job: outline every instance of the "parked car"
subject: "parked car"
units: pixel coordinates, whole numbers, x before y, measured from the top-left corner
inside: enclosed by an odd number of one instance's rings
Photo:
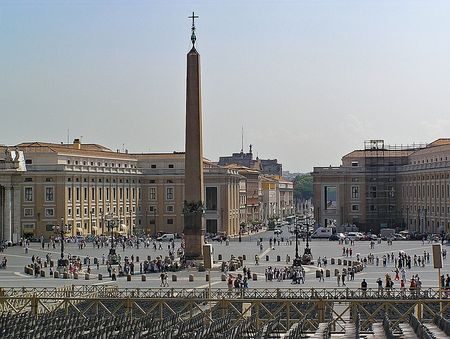
[[[400,234],[396,234],[398,233],[394,234],[393,239],[396,240],[407,240],[406,237]]]
[[[174,234],[166,233],[168,234],[164,234],[156,239],[158,240],[156,241],[171,241],[175,239],[175,238]]]
[[[328,238],[330,242],[331,241],[336,241],[340,240],[340,238],[337,234],[333,234]]]
[[[212,241],[216,241],[221,242],[219,241],[224,241],[226,240],[226,236],[220,235],[221,234],[217,235],[216,235],[212,237],[211,238]]]

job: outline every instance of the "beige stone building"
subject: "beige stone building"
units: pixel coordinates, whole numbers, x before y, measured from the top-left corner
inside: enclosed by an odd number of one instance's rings
[[[119,222],[116,232],[129,233],[135,221],[139,195],[139,181],[140,173],[136,166],[137,160],[128,154],[115,152],[95,144],[82,144],[76,139],[73,144],[23,143],[15,147],[23,153],[25,169],[11,179],[10,188],[14,193],[14,230],[11,238],[16,241],[21,237],[31,236],[48,238],[54,234],[53,226],[63,224],[68,226],[70,235],[102,234],[106,232],[104,220],[106,214],[112,213],[118,217]],[[8,229],[10,219],[1,217],[0,221],[3,230]],[[2,213],[8,213],[8,205],[3,204]],[[2,147],[1,154],[7,153],[6,147]],[[9,176],[2,171],[0,176],[4,178]],[[3,196],[3,202],[8,200]]]
[[[155,234],[159,232],[182,233],[184,226],[183,210],[184,204],[184,153],[151,153],[133,154],[111,150],[98,144],[83,144],[77,139],[71,144],[58,144],[37,142],[23,143],[13,147],[0,147],[0,238],[16,241],[23,237],[48,238],[55,235],[54,227],[62,224],[66,225],[68,236],[109,234],[107,218],[114,217],[115,221],[114,231],[123,234]],[[293,213],[293,190],[292,183],[276,176],[263,176],[260,171],[236,165],[223,167],[204,159],[205,228],[207,233],[239,234],[241,226],[264,220],[271,216],[285,217]],[[264,189],[269,182],[271,186],[270,192]]]
[[[423,233],[434,233],[449,232],[450,220],[450,139],[439,139],[427,145],[388,146],[381,140],[366,141],[364,149],[351,152],[342,158],[342,165],[338,167],[315,167],[313,172],[314,184],[314,203],[315,219],[322,225],[356,224],[361,230],[378,232],[380,228],[389,227]]]
[[[0,239],[11,239],[16,242],[22,237],[41,237],[48,238],[54,235],[54,226],[63,224],[69,227],[67,235],[90,235],[109,234],[106,219],[113,215],[117,223],[114,231],[123,234],[169,232],[182,234],[184,224],[183,214],[184,198],[184,153],[138,154],[129,154],[125,152],[112,151],[100,145],[92,144],[82,144],[76,139],[73,144],[23,143],[12,148],[0,147]],[[205,212],[205,223],[207,232],[214,233],[220,232],[232,235],[239,234],[240,215],[246,200],[241,196],[246,185],[245,179],[236,170],[224,168],[204,160]],[[21,162],[12,159],[11,154],[16,158],[16,153],[22,156]]]
[[[182,233],[184,226],[183,212],[184,200],[184,153],[162,153],[160,154],[133,154],[138,160],[138,167],[142,173],[142,199],[138,208],[138,226],[150,234],[161,232]],[[204,162],[205,216],[206,233],[224,233],[235,236],[239,231],[239,188],[241,177],[237,171],[217,166],[206,160]]]

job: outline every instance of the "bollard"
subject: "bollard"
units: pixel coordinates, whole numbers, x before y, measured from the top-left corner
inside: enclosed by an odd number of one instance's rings
[[[172,282],[176,282],[177,280],[177,275],[173,274],[172,277]]]
[[[191,274],[189,276],[189,282],[193,282],[194,280],[194,276],[195,275]]]
[[[222,261],[222,254],[218,254],[218,261]]]
[[[50,262],[50,267],[54,267],[54,262],[52,259]]]
[[[266,261],[269,261],[269,255],[266,255]]]
[[[94,258],[94,265],[97,265],[98,263],[98,259],[96,258]]]
[[[281,260],[281,259],[280,255],[277,255],[277,262],[280,262]]]
[[[44,262],[44,268],[48,267],[47,266],[47,262],[45,260]]]
[[[257,274],[255,273],[252,274],[252,279],[253,281],[257,281]]]
[[[90,280],[90,276],[87,272],[85,275],[85,280]]]
[[[146,281],[146,275],[141,275],[141,281],[144,282]]]
[[[103,280],[103,278],[102,274],[98,274],[98,280]]]
[[[76,272],[73,273],[73,278],[76,279],[78,279],[78,273]]]
[[[331,258],[331,264],[334,265],[335,263],[335,258]]]
[[[331,273],[329,269],[326,269],[326,277],[330,277],[331,275]]]
[[[208,274],[206,274],[205,279],[207,282],[210,281],[210,275]]]
[[[136,256],[136,262],[139,262],[139,256]]]
[[[339,269],[336,268],[334,272],[335,272],[334,275],[334,276],[338,276],[339,272]]]
[[[127,281],[131,281],[131,274],[128,274],[127,277]]]
[[[226,274],[222,274],[221,277],[221,281],[226,281],[227,279],[227,278]]]
[[[41,277],[45,277],[45,272],[46,271],[42,270],[40,272]]]
[[[63,275],[63,279],[68,279],[69,278],[69,274],[66,272],[64,272]]]
[[[345,258],[343,261],[343,266],[347,266],[347,261]]]
[[[316,278],[319,278],[320,276],[320,270],[316,270]]]
[[[244,255],[246,254],[242,255],[242,260],[244,260],[245,262],[246,258],[246,255]]]
[[[59,278],[59,273],[60,272],[56,271],[54,273],[54,278]]]

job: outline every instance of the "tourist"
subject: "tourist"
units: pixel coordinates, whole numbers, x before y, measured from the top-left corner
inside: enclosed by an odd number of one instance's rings
[[[367,285],[367,283],[364,278],[363,281],[361,283],[361,289],[363,292],[363,297],[366,297]]]

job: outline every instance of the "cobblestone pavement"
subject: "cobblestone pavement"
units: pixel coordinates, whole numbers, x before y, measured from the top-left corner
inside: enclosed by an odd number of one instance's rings
[[[331,258],[342,258],[342,248],[350,245],[340,245],[334,241],[312,239],[310,244],[315,262],[319,256],[328,258],[328,265],[324,269],[330,269],[331,277],[326,277],[324,282],[320,282],[315,277],[317,267],[313,265],[305,266],[306,276],[306,281],[304,285],[292,285],[290,280],[266,282],[264,271],[269,266],[282,268],[291,265],[295,254],[295,238],[291,236],[292,242],[286,242],[286,236],[290,236],[286,226],[279,238],[281,242],[269,247],[269,239],[275,235],[270,231],[243,237],[241,242],[234,238],[228,243],[213,242],[215,262],[221,254],[224,260],[229,260],[232,254],[236,257],[246,255],[244,265],[250,268],[253,273],[257,273],[258,281],[249,281],[249,287],[262,288],[267,287],[271,288],[282,287],[286,288],[337,287],[336,278],[333,271],[337,268],[342,269],[342,266],[329,264]],[[40,256],[45,260],[45,255],[49,252],[54,260],[60,257],[59,245],[54,249],[42,249],[40,243],[31,243],[28,254],[25,254],[24,248],[19,246],[10,247],[4,253],[0,253],[0,258],[7,257],[8,261],[8,268],[0,270],[0,287],[49,287],[66,285],[99,284],[116,284],[121,287],[144,288],[160,286],[160,278],[158,273],[147,274],[147,281],[142,283],[139,271],[139,263],[135,263],[135,274],[130,282],[124,277],[118,278],[116,282],[112,282],[108,275],[105,265],[100,265],[99,270],[95,265],[91,265],[91,280],[78,279],[56,279],[49,276],[48,268],[44,269],[47,274],[45,278],[35,278],[24,273],[24,265],[31,263],[31,255]],[[420,241],[394,241],[390,247],[384,242],[376,244],[374,249],[370,250],[370,242],[358,240],[352,248],[353,252],[351,259],[356,260],[356,253],[363,257],[371,253],[380,258],[379,266],[369,264],[362,272],[356,274],[354,281],[347,282],[347,286],[351,288],[359,287],[363,277],[368,283],[368,287],[376,288],[376,281],[379,277],[383,279],[385,274],[389,272],[393,278],[394,263],[389,261],[386,268],[382,266],[382,256],[389,253],[396,255],[401,249],[409,255],[423,255],[424,251],[430,253],[430,263],[426,263],[425,267],[413,266],[411,270],[407,270],[407,280],[414,274],[419,274],[423,287],[437,287],[438,274],[432,263],[431,244],[424,244]],[[194,268],[169,274],[169,287],[207,287],[206,272],[198,272]],[[100,249],[94,248],[92,243],[87,243],[87,247],[80,251],[77,244],[66,244],[65,251],[73,256],[80,256],[82,260],[89,255],[93,263],[93,257],[99,258],[100,264],[103,253],[106,257],[110,249],[106,247]],[[163,243],[163,250],[155,250],[151,248],[134,248],[118,249],[119,254],[123,257],[139,256],[141,261],[149,255],[153,258],[168,255],[167,243]],[[226,287],[226,282],[221,281],[220,264],[211,271],[211,287]],[[441,274],[450,273],[450,260],[446,258]],[[305,242],[299,240],[299,254],[303,254]],[[263,247],[262,252],[257,244],[257,238],[263,238]],[[255,265],[254,256],[259,254],[260,260],[259,265]],[[177,282],[171,282],[171,274],[177,274]],[[102,273],[104,277],[102,281],[97,280],[98,273]],[[194,274],[194,282],[189,282],[189,274]],[[286,255],[291,257],[291,262],[286,264]],[[180,241],[176,240],[176,248],[180,247]],[[243,273],[241,269],[230,274]],[[449,252],[450,246],[443,245]],[[394,287],[399,288],[398,281]],[[276,261],[278,255],[281,261]]]

